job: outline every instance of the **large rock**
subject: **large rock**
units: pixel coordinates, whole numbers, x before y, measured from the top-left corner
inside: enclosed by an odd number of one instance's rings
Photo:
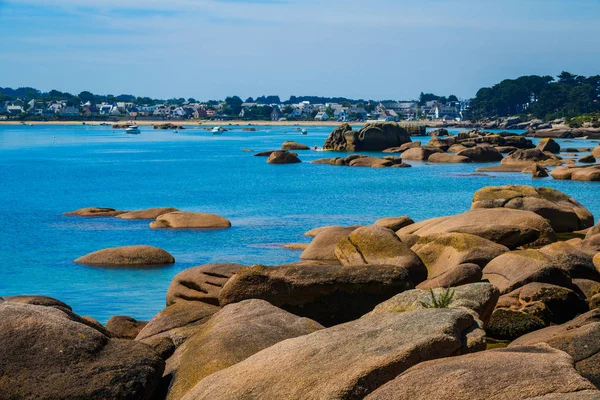
[[[402,216],[398,217],[388,217],[379,219],[373,223],[376,226],[387,228],[396,231],[406,226],[413,224],[414,222],[410,217],[406,216]]]
[[[239,363],[250,356],[283,340],[309,334],[323,328],[320,324],[309,319],[296,316],[280,309],[263,300],[247,300],[242,302],[228,305],[217,313],[180,347],[168,361],[165,375],[170,375],[172,379],[166,400],[179,400],[200,381],[211,374]]]
[[[116,210],[112,208],[94,207],[90,207],[88,208],[84,208],[69,212],[66,212],[65,215],[75,216],[90,217],[113,217],[121,214],[127,211]]]
[[[293,141],[285,141],[282,145],[281,149],[284,150],[308,150],[311,149],[307,146],[303,144]]]
[[[572,278],[589,279],[600,281],[600,270],[594,264],[593,255],[577,247],[565,242],[556,242],[541,248],[540,252],[550,258],[559,266],[567,271]]]
[[[156,221],[150,223],[150,227],[154,229],[168,228],[177,229],[210,229],[227,228],[231,227],[231,222],[225,218],[215,214],[191,212],[171,212],[157,217]]]
[[[569,322],[556,326],[552,326],[537,331],[521,337],[510,344],[510,348],[541,343],[545,343],[572,356],[576,367],[580,374],[591,381],[596,387],[600,387],[600,309],[596,309],[580,316]]]
[[[109,248],[100,250],[86,255],[75,260],[74,262],[87,265],[132,267],[164,265],[175,263],[173,256],[164,250],[150,246],[123,246],[125,247]]]
[[[570,232],[588,228],[594,225],[594,217],[585,207],[571,197],[557,190],[543,187],[535,188],[531,186],[517,185],[486,187],[479,190],[474,194],[471,209],[492,208],[505,208],[531,211],[547,219],[556,232]]]
[[[152,349],[144,344],[128,340],[112,339],[94,329],[73,320],[64,312],[53,307],[5,302],[0,304],[0,397],[7,399],[103,399],[125,400],[151,399],[164,369],[164,362]]]
[[[415,253],[405,244],[400,239],[393,231],[387,228],[376,226],[369,226],[356,229],[346,237],[340,239],[337,244],[335,250],[335,256],[342,266],[383,265],[399,266],[408,270],[410,274],[412,282],[416,284],[424,281],[427,277],[427,270],[423,263]]]
[[[559,144],[551,138],[547,138],[540,140],[541,141],[537,144],[536,148],[543,152],[548,152],[556,154],[560,153],[561,149]]]
[[[524,168],[534,163],[544,166],[559,165],[560,161],[558,157],[554,156],[550,153],[546,153],[536,148],[537,149],[521,149],[509,154],[501,160],[501,165],[507,166],[512,165],[517,165]]]
[[[112,337],[124,339],[135,339],[139,333],[147,323],[147,321],[138,321],[133,318],[125,316],[113,316],[107,321],[106,326],[106,330],[109,331]]]
[[[462,214],[446,217],[441,217],[423,221],[408,226],[399,230],[398,234],[414,234],[420,236],[424,236],[432,234],[456,232],[472,234],[505,246],[511,248],[527,245],[532,246],[542,246],[556,241],[556,235],[547,220],[532,212],[502,208],[494,209],[478,209],[469,211]]]
[[[401,266],[379,266],[375,265],[343,267],[339,265],[325,264],[314,264],[292,265],[266,267],[258,265],[242,269],[227,282],[220,293],[219,301],[222,306],[250,299],[263,299],[278,307],[297,315],[313,319],[327,326],[355,319],[372,310],[376,305],[402,291],[414,288],[407,269]]]
[[[325,148],[340,151],[380,151],[390,148],[400,146],[411,141],[409,133],[403,128],[396,123],[386,122],[384,123],[378,123],[368,124],[363,128],[358,131],[353,131],[351,125],[345,124],[335,129],[326,140],[323,146]]]
[[[600,146],[598,146],[593,149],[592,150],[592,156],[597,157],[595,158],[600,158]]]
[[[563,167],[559,167],[552,171],[550,174],[554,179],[561,180],[588,181],[600,181],[600,164],[594,164],[589,166],[573,167],[567,166]]]
[[[321,260],[334,261],[336,260],[335,249],[338,242],[341,238],[345,237],[358,228],[356,227],[340,227],[335,226],[331,227],[324,227],[328,229],[319,230],[312,241],[300,256],[301,259],[310,260]],[[309,231],[307,234],[311,233],[313,231]]]
[[[453,296],[450,304],[447,308],[462,308],[474,311],[485,327],[488,322],[500,295],[498,289],[489,283],[481,282],[463,285],[452,289]],[[432,301],[431,293],[438,298],[447,290],[440,287],[432,290],[434,291],[417,289],[405,291],[376,306],[371,313],[394,312],[408,312],[426,308],[425,305],[431,305]]]
[[[411,249],[416,253],[423,262],[427,268],[428,274],[428,280],[437,278],[447,273],[462,264],[476,264],[482,269],[492,260],[500,255],[510,251],[507,247],[495,243],[486,239],[473,235],[461,233],[442,233],[421,237]]]
[[[169,336],[169,332],[177,328],[187,327],[200,325],[206,322],[208,318],[219,310],[219,307],[201,302],[195,301],[185,301],[181,300],[165,308],[152,318],[137,335],[136,340],[145,340],[158,335],[163,336]]]
[[[539,317],[532,313],[528,313],[523,311],[506,308],[497,308],[493,313],[486,328],[486,332],[488,336],[494,339],[503,341],[512,340],[537,330],[542,329],[548,325]]]
[[[377,157],[366,156],[362,157],[356,158],[350,161],[347,165],[353,167],[364,167],[381,168],[390,167],[394,165],[393,161],[388,159]]]
[[[116,217],[121,219],[136,220],[153,220],[164,214],[179,211],[175,208],[169,207],[164,207],[160,208],[153,208],[141,210],[132,211],[123,213],[116,216]]]
[[[208,264],[187,269],[177,274],[173,279],[167,291],[166,300],[167,307],[181,300],[186,301],[198,301],[219,306],[218,298],[220,291],[227,281],[245,265],[230,263],[223,263],[221,264]]]
[[[473,162],[481,163],[482,162],[495,162],[500,161],[504,158],[501,153],[493,147],[485,146],[477,146],[475,147],[464,149],[455,154],[458,156],[463,156],[469,158]]]
[[[483,277],[499,288],[502,294],[508,293],[529,283],[536,282],[547,283],[569,288],[572,287],[571,277],[568,272],[550,258],[537,250],[530,249],[528,250],[520,250],[504,253],[490,262],[483,270]]]
[[[269,155],[267,162],[269,164],[288,164],[301,163],[301,160],[295,154],[284,151],[274,151]]]
[[[209,376],[197,384],[184,399],[217,399],[221,400],[246,399],[276,400],[285,399],[360,399],[414,365],[430,359],[457,355],[481,348],[481,332],[473,316],[466,311],[455,309],[430,309],[404,313],[381,313],[368,315],[358,320],[281,342],[262,351],[233,366]]]
[[[402,159],[407,160],[426,161],[434,154],[438,153],[442,153],[442,149],[430,147],[419,147],[417,148],[413,148],[406,150],[402,155]]]
[[[506,349],[498,349],[460,356],[428,361],[416,365],[365,398],[369,400],[429,400],[438,399],[461,400],[493,400],[574,399],[597,399],[600,394],[590,382],[580,376],[575,369],[571,357],[546,345],[522,346]],[[581,397],[582,390],[588,392]],[[572,397],[560,397],[560,394]]]
[[[433,163],[470,163],[472,160],[468,157],[455,154],[441,153],[435,153],[430,156],[427,161]]]

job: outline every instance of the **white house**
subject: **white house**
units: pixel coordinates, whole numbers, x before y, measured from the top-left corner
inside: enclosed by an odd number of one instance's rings
[[[314,119],[318,121],[325,121],[329,120],[329,117],[326,112],[322,111],[321,111],[319,112],[318,112]]]

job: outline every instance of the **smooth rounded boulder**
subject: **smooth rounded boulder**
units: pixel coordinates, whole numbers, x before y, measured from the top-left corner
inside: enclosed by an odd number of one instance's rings
[[[129,220],[153,220],[159,217],[159,216],[167,213],[179,211],[178,209],[170,207],[163,207],[159,208],[152,208],[140,210],[125,212],[116,216],[117,218]]]
[[[559,394],[574,395],[565,399],[592,399],[598,397],[578,397],[584,391],[595,396],[600,396],[600,392],[587,380],[579,375],[573,366],[573,359],[567,354],[544,344],[533,346],[516,346],[512,348],[493,350],[423,362],[411,368],[364,399],[367,400],[429,400],[438,399],[461,400],[511,400],[556,399],[545,395],[555,396]]]
[[[432,234],[456,232],[470,234],[484,238],[512,249],[521,246],[543,246],[556,241],[556,234],[546,219],[532,212],[502,208],[478,209],[452,216],[435,218],[415,223],[399,230],[398,235],[413,234],[420,236],[424,236]]]
[[[106,329],[112,336],[112,337],[124,339],[135,339],[141,330],[147,325],[147,321],[138,321],[133,318],[126,316],[113,316],[107,321],[106,325]]]
[[[293,314],[313,319],[326,326],[337,324],[356,319],[370,311],[378,304],[403,291],[415,288],[407,269],[401,266],[376,265],[362,266],[343,266],[331,264],[304,263],[299,265],[265,266],[257,265],[242,269],[225,284],[219,296],[219,302],[222,306],[250,299],[262,299]]]
[[[345,237],[354,231],[358,227],[341,227],[334,226],[330,227],[326,227],[318,230],[312,230],[304,234],[309,236],[316,233],[312,241],[300,256],[301,259],[306,260],[317,260],[332,261],[337,260],[335,254],[335,249],[338,242],[341,238]]]
[[[167,291],[166,300],[167,307],[181,300],[186,301],[197,301],[219,306],[218,298],[220,291],[227,281],[236,273],[245,266],[240,264],[230,263],[223,263],[221,264],[208,264],[187,269],[177,274],[171,282]]]
[[[540,252],[550,258],[558,265],[569,273],[572,278],[585,279],[591,279],[600,282],[600,268],[594,265],[593,256],[587,252],[580,249],[575,246],[565,242],[556,242],[538,249]]]
[[[402,158],[405,160],[423,161],[427,161],[433,154],[438,153],[442,153],[442,149],[431,147],[432,148],[426,147],[418,147],[416,148],[412,148],[408,149],[402,153]]]
[[[269,164],[288,164],[301,163],[301,160],[294,154],[290,153],[286,151],[274,151],[269,155],[267,162]]]
[[[218,229],[231,227],[231,222],[223,217],[215,214],[191,212],[173,212],[161,215],[155,219],[157,220],[150,223],[150,228],[155,229],[162,229],[166,228],[175,229]]]
[[[104,249],[96,251],[79,258],[74,261],[76,263],[95,266],[128,267],[160,266],[163,265],[173,264],[175,260],[173,256],[164,250],[151,246],[140,245],[136,246],[128,246]]]
[[[280,309],[263,300],[252,299],[228,305],[214,315],[204,324],[183,345],[179,347],[168,361],[165,374],[172,378],[166,400],[179,400],[200,381],[209,375],[238,363],[260,351],[284,340],[310,334],[324,328],[315,321],[294,315]]]
[[[112,339],[97,330],[73,320],[64,312],[53,307],[8,302],[0,303],[0,352],[2,359],[0,363],[0,397],[8,399],[58,399],[73,400],[78,399],[151,400],[164,370],[164,362],[151,348],[144,344],[128,340]]]
[[[479,163],[490,162],[495,162],[500,161],[504,158],[501,153],[493,147],[487,146],[477,146],[469,148],[459,151],[455,156],[461,156],[469,158],[473,162]]]
[[[417,284],[427,279],[427,269],[419,257],[405,244],[401,240],[393,231],[387,228],[376,226],[359,227],[347,236],[340,239],[335,248],[335,256],[342,266],[379,265],[385,265],[398,266],[404,268],[409,271],[413,283]]]
[[[414,222],[410,217],[406,216],[401,216],[399,217],[392,217],[382,218],[375,221],[373,225],[382,227],[390,229],[396,231],[406,226],[413,224]]]
[[[235,400],[250,398],[265,400],[298,399],[360,399],[416,364],[434,358],[453,356],[479,350],[484,346],[483,333],[472,314],[461,309],[428,309],[404,313],[385,313],[371,314],[357,320],[291,339],[285,340],[257,353],[241,362],[204,378],[185,396],[183,400],[206,399]]]
[[[303,144],[293,141],[286,141],[281,145],[281,150],[308,150],[311,148]]]
[[[474,194],[472,202],[471,209],[500,208],[507,208],[534,212],[549,221],[553,229],[557,232],[570,232],[588,228],[594,225],[594,218],[590,211],[571,197],[555,189],[543,187],[535,188],[531,186],[517,185],[486,187],[479,190]]]
[[[426,160],[431,163],[469,163],[473,161],[470,158],[463,155],[452,154],[446,153],[434,153]]]

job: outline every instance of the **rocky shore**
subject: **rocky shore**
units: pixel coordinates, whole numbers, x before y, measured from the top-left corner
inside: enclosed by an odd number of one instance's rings
[[[10,399],[377,399],[600,399],[600,227],[586,207],[558,190],[528,186],[486,187],[474,193],[470,211],[416,222],[407,216],[385,217],[367,226],[327,226],[305,232],[312,240],[294,264],[276,265],[207,264],[185,270],[176,275],[167,289],[165,308],[148,322],[116,315],[103,326],[92,318],[78,315],[59,299],[31,295],[0,298],[0,397]],[[226,221],[223,217],[159,208],[129,212],[106,208],[86,208],[70,214],[82,217],[110,217],[150,219],[176,230]],[[120,268],[141,264],[174,262],[168,251],[148,246],[133,246],[101,250],[76,261],[104,265]]]

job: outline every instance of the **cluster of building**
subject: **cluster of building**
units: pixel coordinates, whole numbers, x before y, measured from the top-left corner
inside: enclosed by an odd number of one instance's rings
[[[93,117],[140,119],[183,120],[188,119],[216,119],[221,120],[248,119],[258,107],[269,107],[259,115],[270,116],[270,120],[305,120],[328,121],[365,121],[369,120],[390,121],[421,119],[457,121],[463,119],[463,113],[468,107],[468,102],[451,102],[444,104],[432,100],[423,104],[416,102],[390,102],[370,103],[366,106],[362,104],[335,103],[315,104],[305,101],[295,104],[274,104],[242,103],[240,113],[231,113],[231,109],[223,102],[196,103],[184,102],[180,104],[165,103],[161,104],[142,105],[131,102],[104,102],[97,104],[89,102],[74,104],[67,100],[42,101],[34,99],[27,102],[20,100],[0,102],[0,117],[6,118],[26,115],[43,118],[70,118]]]

